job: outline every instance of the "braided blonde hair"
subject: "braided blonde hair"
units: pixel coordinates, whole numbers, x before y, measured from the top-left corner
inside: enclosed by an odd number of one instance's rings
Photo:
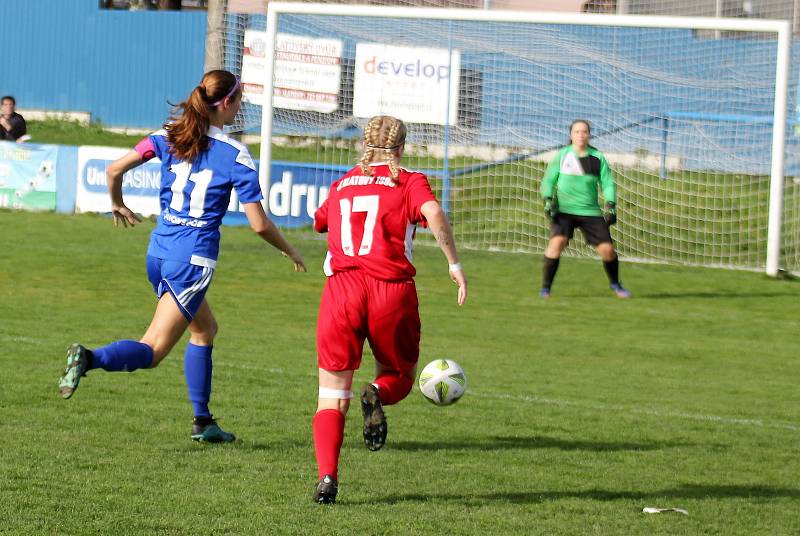
[[[387,161],[393,179],[397,180],[400,171],[399,159],[395,151],[404,145],[407,132],[406,127],[402,120],[394,117],[381,115],[371,118],[364,129],[364,152],[358,164],[365,175],[373,175],[369,163]]]

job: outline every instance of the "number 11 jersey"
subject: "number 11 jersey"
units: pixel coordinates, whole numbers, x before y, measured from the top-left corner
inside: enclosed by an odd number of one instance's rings
[[[157,226],[152,233],[147,255],[162,259],[184,262],[200,266],[214,267],[219,253],[220,225],[230,203],[231,191],[235,188],[240,203],[256,202],[263,199],[256,168],[246,146],[224,134],[220,128],[210,126],[207,136],[208,148],[199,155],[193,164],[179,160],[171,153],[165,130],[161,130],[142,140],[135,149],[145,161],[157,156],[161,161],[160,214]]]
[[[318,233],[328,232],[328,253],[325,261],[324,272],[329,276],[337,272],[360,269],[376,279],[388,281],[399,281],[412,279],[416,272],[412,262],[412,242],[417,224],[427,224],[420,210],[423,204],[436,199],[424,174],[401,169],[397,179],[392,179],[388,165],[384,163],[371,164],[372,175],[365,175],[357,165],[331,186],[329,196],[315,214],[314,227]]]

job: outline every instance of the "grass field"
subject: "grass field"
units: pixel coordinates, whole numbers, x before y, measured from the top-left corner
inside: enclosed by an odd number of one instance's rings
[[[243,228],[224,228],[219,268],[208,296],[221,327],[215,344],[214,412],[242,440],[233,446],[200,445],[189,441],[190,412],[182,372],[182,343],[157,370],[127,373],[90,372],[71,401],[60,400],[55,389],[67,345],[78,340],[90,347],[141,335],[155,306],[143,268],[150,221],[129,230],[114,229],[107,217],[0,212],[0,230],[5,238],[0,261],[0,371],[0,534],[556,534],[800,534],[800,395],[799,284],[744,272],[623,264],[622,276],[635,298],[618,301],[608,290],[599,262],[565,259],[549,302],[534,297],[541,264],[536,256],[465,251],[462,258],[470,283],[470,302],[459,310],[440,251],[422,246],[416,252],[423,333],[421,361],[452,357],[466,368],[470,386],[463,400],[448,409],[428,405],[416,390],[400,406],[388,408],[389,440],[381,452],[370,453],[362,446],[358,411],[350,413],[342,455],[339,503],[332,508],[313,505],[310,498],[316,478],[310,423],[316,397],[314,323],[323,278],[320,269],[325,243],[302,231],[292,232],[312,271],[294,275],[288,262]],[[685,508],[690,514],[642,514],[644,506]],[[370,367],[365,365],[356,380],[369,381]]]

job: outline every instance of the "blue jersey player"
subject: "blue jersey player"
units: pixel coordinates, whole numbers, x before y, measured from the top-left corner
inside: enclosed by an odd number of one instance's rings
[[[91,350],[75,343],[68,349],[66,369],[58,384],[61,397],[71,398],[81,379],[89,370],[124,371],[156,367],[168,354],[188,327],[191,335],[185,351],[185,375],[194,415],[191,438],[198,441],[233,442],[236,437],[218,427],[208,407],[211,391],[213,342],[218,325],[205,297],[215,270],[219,247],[221,221],[230,203],[233,189],[242,204],[251,227],[258,235],[293,260],[295,271],[307,271],[301,256],[286,240],[266,215],[261,204],[262,195],[253,161],[246,147],[222,133],[223,126],[232,122],[241,104],[242,92],[239,80],[228,71],[217,70],[207,73],[185,102],[176,105],[176,115],[159,131],[142,140],[135,149],[108,166],[107,173],[114,224],[134,225],[141,220],[124,204],[122,193],[122,175],[155,156],[161,160],[160,216],[151,237],[146,259],[147,274],[159,301],[148,329],[139,341],[122,340]]]

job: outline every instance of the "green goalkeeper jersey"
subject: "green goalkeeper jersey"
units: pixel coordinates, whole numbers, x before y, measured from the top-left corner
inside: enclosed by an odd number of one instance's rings
[[[602,212],[598,199],[598,185],[600,186],[605,202],[616,203],[616,187],[608,164],[602,153],[590,145],[583,156],[579,155],[571,144],[560,150],[548,166],[542,180],[540,192],[543,198],[551,197],[556,199],[559,212],[580,216],[601,216]]]

